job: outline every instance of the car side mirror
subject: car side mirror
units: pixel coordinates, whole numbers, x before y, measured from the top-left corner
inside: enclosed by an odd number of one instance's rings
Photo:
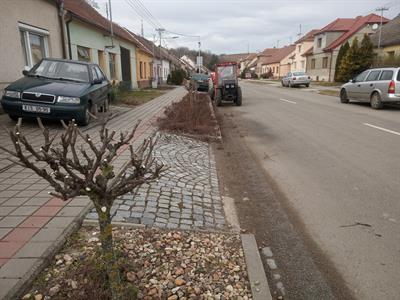
[[[101,84],[102,83],[102,79],[94,79],[93,82],[93,84]]]
[[[29,72],[28,70],[23,70],[22,73],[24,76],[27,76]]]
[[[354,79],[350,79],[349,82],[354,83],[357,81]]]

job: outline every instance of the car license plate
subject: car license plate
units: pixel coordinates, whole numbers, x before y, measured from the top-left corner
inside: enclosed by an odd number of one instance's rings
[[[32,112],[40,113],[44,113],[49,114],[50,112],[50,107],[43,106],[29,105],[23,105],[22,108],[23,111]]]

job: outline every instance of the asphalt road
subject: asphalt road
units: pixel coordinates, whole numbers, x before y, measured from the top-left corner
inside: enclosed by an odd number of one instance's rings
[[[305,231],[317,244],[323,252],[333,263],[355,296],[360,299],[399,299],[400,291],[400,115],[400,108],[390,108],[378,111],[371,109],[368,105],[352,104],[342,104],[334,97],[321,95],[298,88],[293,89],[250,83],[242,81],[243,99],[243,107],[222,107],[226,111],[241,119],[242,129],[245,133],[244,141],[258,159],[266,171],[273,179],[305,226]]]

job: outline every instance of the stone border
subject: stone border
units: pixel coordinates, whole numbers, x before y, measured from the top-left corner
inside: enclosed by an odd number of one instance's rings
[[[255,238],[253,234],[241,234],[242,245],[244,252],[246,265],[253,297],[253,300],[272,300],[271,292],[270,292],[268,283],[263,266],[256,242]]]
[[[42,271],[49,265],[51,260],[57,252],[61,250],[65,243],[68,238],[74,233],[78,231],[84,218],[88,212],[92,209],[92,203],[90,202],[74,219],[65,229],[61,235],[52,244],[43,254],[43,258],[39,258],[34,264],[28,272],[23,275],[2,300],[17,299],[21,298],[24,294],[31,286],[31,285],[41,271]]]

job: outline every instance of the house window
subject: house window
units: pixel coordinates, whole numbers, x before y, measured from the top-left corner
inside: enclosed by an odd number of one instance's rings
[[[303,61],[305,60],[301,61],[301,68],[304,69],[305,65],[305,61]]]
[[[36,64],[43,58],[49,56],[48,45],[48,39],[49,31],[45,30],[28,25],[20,23],[19,26],[21,40],[21,44],[23,52],[25,64],[27,66],[32,67]]]
[[[144,78],[143,77],[143,64],[144,63],[140,62],[140,66],[139,70],[140,74],[140,79]]]
[[[324,57],[322,63],[322,68],[327,68],[328,66],[328,57]]]
[[[301,45],[298,45],[298,51],[300,54],[301,50]]]
[[[316,59],[311,59],[311,69],[315,69],[316,61]]]
[[[293,64],[293,69],[296,69],[297,65],[297,63],[295,61]]]
[[[146,71],[147,65],[145,61],[144,64],[144,78],[147,79],[147,69]]]
[[[109,53],[109,63],[110,75],[110,79],[116,79],[116,55],[113,53]]]
[[[279,67],[276,67],[276,72],[279,73]]]
[[[322,38],[318,38],[317,42],[318,48],[321,48],[322,46]]]
[[[389,58],[394,58],[395,54],[395,51],[388,51],[387,54]]]
[[[90,49],[85,47],[79,46],[77,46],[77,48],[78,60],[81,61],[90,62],[91,60]]]

